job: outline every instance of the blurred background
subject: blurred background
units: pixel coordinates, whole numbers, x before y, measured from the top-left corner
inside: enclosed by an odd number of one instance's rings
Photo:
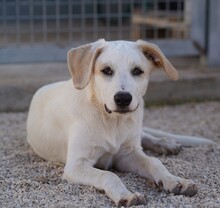
[[[157,43],[168,56],[190,56],[197,57],[206,56],[208,65],[220,65],[220,46],[219,42],[220,32],[219,19],[220,4],[218,0],[0,0],[0,63],[29,62],[54,61],[64,61],[66,58],[66,52],[70,47],[74,47],[84,43],[91,42],[101,38],[108,40],[116,40],[118,39],[131,40],[143,39]]]
[[[11,99],[16,93],[16,102],[12,101],[5,107],[0,103],[0,109],[14,109],[8,106],[19,106],[19,100],[27,100],[27,106],[34,91],[43,84],[63,79],[69,78],[66,62],[66,54],[69,49],[102,38],[109,40],[133,40],[142,39],[157,44],[169,58],[176,68],[180,69],[180,82],[174,84],[155,75],[149,87],[149,101],[173,100],[195,100],[220,99],[220,23],[220,0],[214,0],[0,0],[0,101],[6,95]],[[161,82],[163,82],[163,91],[161,91]]]

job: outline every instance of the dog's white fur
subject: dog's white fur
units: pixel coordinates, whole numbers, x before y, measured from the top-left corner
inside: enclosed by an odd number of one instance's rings
[[[142,133],[143,106],[144,106],[142,98],[146,91],[150,74],[153,69],[157,67],[163,68],[167,75],[174,80],[178,78],[177,72],[165,57],[158,47],[147,42],[141,41],[134,42],[120,41],[106,42],[104,39],[99,41],[73,49],[68,52],[68,66],[72,76],[72,80],[51,84],[43,87],[37,91],[33,98],[30,108],[27,124],[27,141],[38,155],[47,160],[65,163],[64,173],[63,177],[69,181],[79,184],[91,185],[99,189],[104,190],[109,197],[118,205],[129,206],[135,204],[141,204],[145,203],[144,197],[138,193],[134,194],[127,190],[125,186],[119,178],[113,173],[105,170],[110,167],[114,167],[120,171],[130,171],[154,181],[157,186],[161,186],[167,191],[177,194],[182,194],[191,196],[197,193],[197,189],[194,183],[190,180],[180,178],[170,174],[158,159],[146,156],[142,151],[141,142],[141,134],[144,139],[144,145],[152,149],[152,144],[148,146],[148,141],[154,140],[154,137],[148,136],[150,129],[145,129]],[[120,111],[114,100],[114,96],[118,91],[129,92],[132,96],[132,100],[126,111]],[[132,71],[136,66],[144,72],[139,75],[132,75]],[[113,75],[105,75],[102,70],[107,67],[113,70]]]

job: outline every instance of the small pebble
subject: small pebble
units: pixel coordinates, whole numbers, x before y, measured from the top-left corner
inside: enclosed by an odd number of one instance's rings
[[[49,179],[42,175],[40,175],[36,177],[35,180],[35,181],[40,182],[44,184],[49,182]]]

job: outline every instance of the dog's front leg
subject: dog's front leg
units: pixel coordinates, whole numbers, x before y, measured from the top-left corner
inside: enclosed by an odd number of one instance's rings
[[[149,179],[154,181],[156,185],[160,188],[162,188],[167,191],[176,194],[182,194],[188,196],[192,196],[196,194],[197,192],[197,188],[193,181],[185,179],[172,175],[165,167],[161,162],[159,159],[153,157],[149,157],[145,155],[141,148],[138,148],[131,152],[122,156],[119,155],[117,160],[116,161],[115,167],[120,171],[131,172],[133,172],[141,176]]]
[[[68,147],[68,152],[66,165],[65,165],[63,178],[69,181],[77,184],[81,184],[93,186],[98,189],[104,190],[107,195],[115,202],[117,206],[127,206],[145,204],[145,199],[141,194],[137,193],[134,194],[127,190],[127,189],[118,176],[111,172],[98,169],[93,167],[95,155],[100,154],[97,149],[94,156],[94,149],[90,151],[90,148],[84,149],[87,147],[78,143],[79,144],[70,144]],[[82,155],[82,153],[85,154],[86,155]],[[90,152],[93,152],[91,155]],[[90,157],[87,156],[90,155]]]

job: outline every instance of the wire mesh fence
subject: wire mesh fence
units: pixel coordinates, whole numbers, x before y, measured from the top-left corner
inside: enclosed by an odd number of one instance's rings
[[[187,0],[0,0],[0,46],[17,45],[28,44],[32,45],[42,43],[53,43],[57,45],[66,45],[73,42],[89,42],[103,37],[109,40],[122,39],[129,40],[140,39],[185,39],[189,37],[189,33],[191,20],[190,5],[191,1]]]

